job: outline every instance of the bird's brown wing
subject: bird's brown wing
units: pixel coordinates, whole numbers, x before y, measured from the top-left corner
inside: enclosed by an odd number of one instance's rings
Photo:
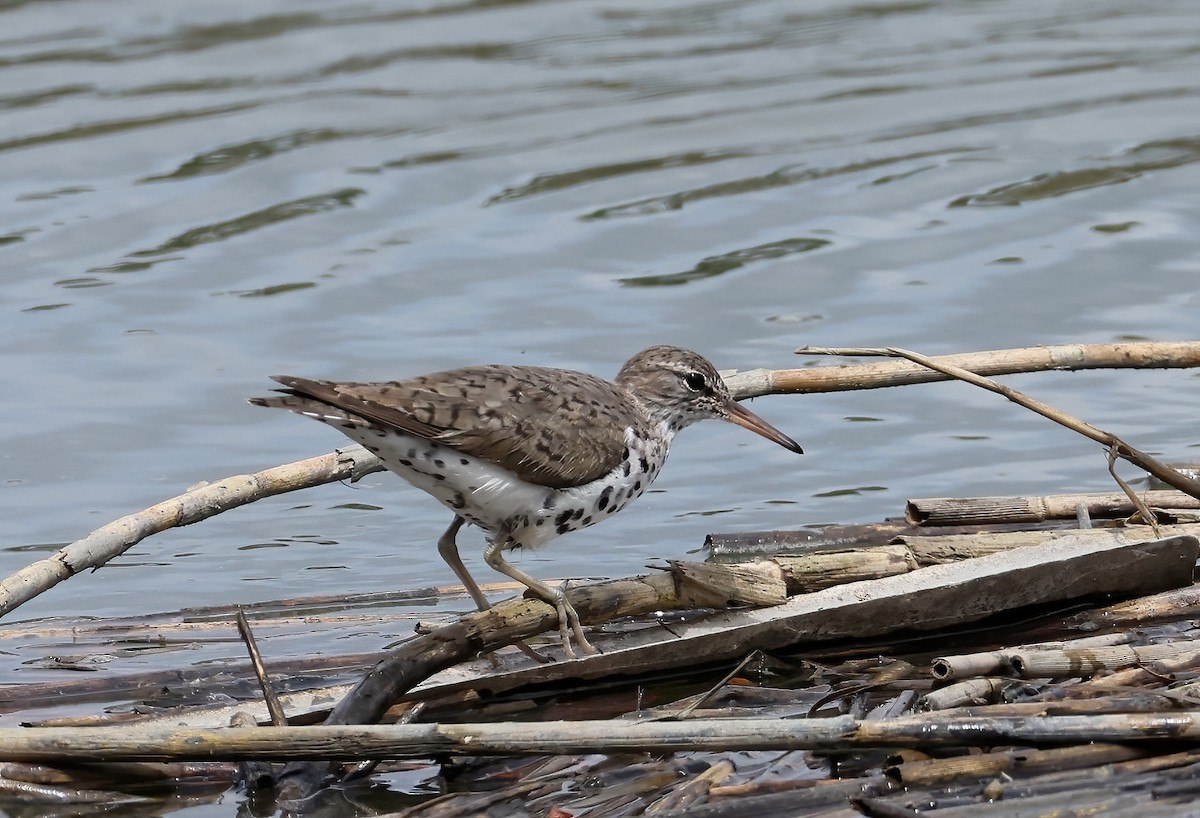
[[[396,382],[372,383],[341,383],[286,376],[275,377],[291,394],[310,398],[388,428],[394,428],[499,464],[527,481],[556,488],[578,485],[598,478],[617,467],[625,455],[625,430],[638,421],[622,394],[611,384],[594,376],[568,370],[496,365],[464,368]]]

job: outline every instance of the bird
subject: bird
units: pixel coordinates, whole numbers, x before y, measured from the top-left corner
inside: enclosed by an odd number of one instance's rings
[[[571,636],[584,654],[598,653],[585,636],[578,615],[564,594],[509,563],[504,553],[515,548],[536,548],[561,535],[590,526],[617,513],[646,491],[661,471],[677,432],[706,418],[733,422],[799,455],[804,451],[793,439],[735,401],[715,367],[699,353],[676,346],[658,345],[639,351],[622,366],[612,382],[584,372],[549,367],[491,364],[462,367],[397,381],[359,383],[279,375],[274,395],[248,399],[255,406],[283,409],[329,424],[376,455],[386,468],[439,500],[455,517],[437,543],[438,551],[482,611],[491,607],[459,556],[456,534],[468,522],[486,533],[485,561],[490,567],[521,583],[557,610],[563,654],[575,660]]]

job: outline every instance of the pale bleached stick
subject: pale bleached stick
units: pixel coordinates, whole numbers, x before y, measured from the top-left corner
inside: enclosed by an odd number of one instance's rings
[[[934,360],[982,375],[1001,375],[1035,371],[1138,368],[1200,368],[1200,341],[1178,341],[1174,342],[1132,342],[1112,344],[1075,344],[996,350],[938,356]],[[876,363],[783,370],[750,370],[724,376],[735,397],[742,399],[772,394],[831,392],[889,387],[949,380],[948,375],[908,361],[887,361]],[[839,352],[850,357],[859,354],[872,354],[865,350],[844,349]],[[814,349],[806,347],[796,350],[797,354],[813,354]]]
[[[808,719],[757,718],[635,722],[615,720],[455,724],[451,723],[237,728],[142,728],[135,725],[57,728],[0,728],[0,759],[59,764],[100,753],[108,760],[162,761],[167,760],[308,759],[357,761],[366,758],[425,758],[450,754],[493,755],[715,751],[719,752],[878,747],[943,747],[1012,744],[1035,746],[1085,742],[1200,741],[1200,711],[1179,710],[1162,713],[1131,713],[1098,715],[972,716],[927,713],[877,721],[858,720],[849,715]]]
[[[188,525],[262,498],[344,479],[356,480],[369,473],[383,469],[382,464],[362,447],[352,446],[320,456],[247,475],[239,475],[196,487],[180,495],[109,523],[51,555],[27,566],[0,582],[0,616],[7,614],[20,605],[75,574],[104,564],[147,537],[174,527]]]

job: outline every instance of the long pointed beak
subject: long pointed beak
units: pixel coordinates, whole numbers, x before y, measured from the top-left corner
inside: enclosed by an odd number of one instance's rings
[[[758,434],[798,454],[803,454],[802,448],[792,439],[757,415],[734,401],[726,403],[727,419],[734,423]]]

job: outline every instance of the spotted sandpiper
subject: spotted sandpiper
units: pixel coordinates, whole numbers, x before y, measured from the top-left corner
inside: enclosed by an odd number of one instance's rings
[[[330,424],[377,455],[386,467],[452,509],[456,517],[437,543],[439,552],[482,611],[490,605],[459,557],[455,536],[465,521],[479,526],[489,537],[484,559],[492,568],[518,581],[557,609],[564,654],[574,659],[570,634],[585,653],[595,653],[564,593],[528,575],[504,559],[506,549],[539,547],[557,536],[595,524],[617,512],[641,495],[659,474],[678,430],[709,417],[732,421],[799,454],[803,450],[794,440],[734,401],[715,367],[700,354],[674,346],[653,346],[635,355],[622,367],[613,383],[578,371],[528,366],[480,365],[444,371],[400,381],[355,384],[277,375],[281,395],[250,399],[251,404],[289,410]]]

